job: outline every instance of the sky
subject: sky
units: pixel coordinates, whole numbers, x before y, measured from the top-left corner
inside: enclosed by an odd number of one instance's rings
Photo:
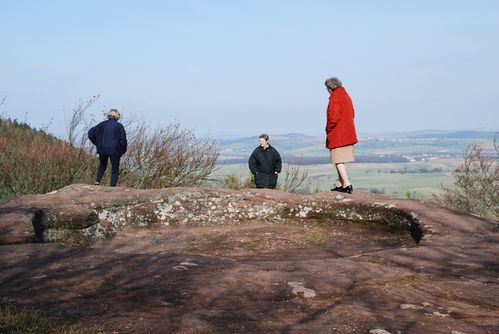
[[[36,127],[46,127],[54,133],[61,135],[77,100],[100,96],[90,109],[100,118],[103,111],[117,107],[125,117],[145,118],[152,126],[177,122],[201,136],[230,137],[256,135],[264,132],[272,134],[297,133],[320,136],[324,134],[325,112],[329,96],[324,86],[325,78],[337,76],[352,97],[356,113],[356,126],[359,133],[384,133],[414,131],[426,129],[453,130],[497,130],[499,126],[499,1],[422,0],[418,1],[361,0],[343,1],[243,0],[239,1],[207,0],[160,1],[90,0],[57,1],[0,0],[0,101],[5,96],[5,103],[0,106],[0,115],[25,121]]]

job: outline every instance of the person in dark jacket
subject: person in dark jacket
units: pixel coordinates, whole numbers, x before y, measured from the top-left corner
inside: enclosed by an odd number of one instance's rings
[[[276,189],[278,175],[281,171],[282,167],[281,157],[277,150],[268,143],[269,139],[269,135],[263,134],[259,136],[259,145],[253,152],[250,157],[248,162],[249,168],[254,177],[254,181],[257,188],[265,188]]]
[[[93,127],[89,130],[88,135],[89,140],[96,146],[100,162],[95,181],[95,185],[99,185],[101,181],[108,164],[109,159],[111,162],[111,173],[110,186],[115,187],[118,182],[120,158],[127,150],[127,141],[125,129],[122,124],[118,122],[120,115],[117,109],[111,109],[107,115],[108,120],[104,121]]]

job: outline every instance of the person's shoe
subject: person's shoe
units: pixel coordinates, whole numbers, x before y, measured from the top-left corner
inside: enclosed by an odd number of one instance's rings
[[[353,186],[351,185],[350,185],[346,187],[343,187],[339,190],[338,191],[345,193],[347,193],[352,194],[353,190]]]
[[[94,184],[95,185],[100,185],[100,182],[95,181]]]
[[[336,186],[333,188],[329,190],[333,191],[341,191],[342,187],[340,186]]]

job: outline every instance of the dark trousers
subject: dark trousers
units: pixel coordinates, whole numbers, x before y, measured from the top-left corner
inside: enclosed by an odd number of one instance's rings
[[[110,185],[111,187],[115,187],[117,183],[119,174],[119,170],[120,158],[119,156],[115,156],[99,155],[99,158],[100,162],[96,177],[96,182],[100,182],[104,174],[108,164],[108,160],[110,159],[111,163],[111,174]]]
[[[259,172],[254,175],[254,180],[256,188],[260,189],[265,188],[271,189],[275,189],[277,184],[277,180],[278,176],[274,173],[269,173]]]

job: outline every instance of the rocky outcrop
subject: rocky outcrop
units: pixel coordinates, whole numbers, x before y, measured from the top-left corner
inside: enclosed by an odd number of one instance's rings
[[[195,188],[175,188],[151,190],[142,190],[123,188],[112,188],[83,185],[73,185],[45,195],[22,197],[0,205],[0,213],[3,217],[1,227],[4,233],[0,236],[0,244],[31,242],[63,242],[72,244],[89,245],[99,239],[111,237],[124,228],[153,228],[173,226],[191,226],[239,224],[249,220],[278,221],[299,221],[324,219],[371,222],[381,222],[408,230],[417,243],[423,236],[423,229],[419,222],[415,213],[399,209],[396,205],[379,201],[367,202],[359,202],[340,194],[323,194],[304,196],[266,190],[247,190],[238,191]]]
[[[41,195],[37,197],[31,196],[14,200],[15,204],[18,201],[26,201],[26,206],[17,209],[17,205],[11,206],[9,202],[0,204],[0,218],[1,216],[0,229],[2,232],[0,238],[0,244],[14,244],[38,242],[61,242],[76,245],[89,245],[95,241],[104,238],[113,236],[116,232],[116,230],[100,221],[98,215],[94,210],[88,209],[82,206],[56,200],[47,195]]]
[[[21,197],[0,205],[0,296],[13,303],[37,309],[49,316],[94,325],[106,332],[147,333],[379,333],[427,334],[432,333],[490,334],[499,332],[499,283],[498,279],[499,223],[413,200],[399,200],[357,192],[353,194],[322,193],[304,196],[269,190],[220,190],[196,188],[177,188],[149,190],[72,185],[51,194]]]

